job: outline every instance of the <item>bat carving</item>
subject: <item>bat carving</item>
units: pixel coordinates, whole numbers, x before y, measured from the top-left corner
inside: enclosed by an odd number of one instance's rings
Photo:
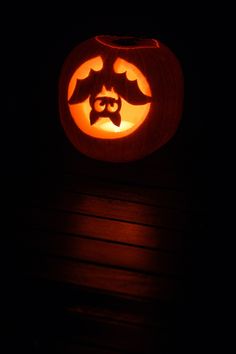
[[[142,105],[151,101],[152,98],[142,93],[138,86],[137,80],[131,81],[127,79],[125,72],[120,74],[114,72],[112,75],[107,71],[102,70],[98,72],[91,69],[88,77],[82,80],[77,79],[74,91],[68,102],[70,104],[74,104],[81,103],[89,97],[90,104],[92,109],[90,113],[90,125],[94,124],[99,118],[104,117],[110,118],[113,124],[120,127],[121,119],[119,112],[121,108],[121,97],[125,99],[129,103],[133,105]],[[104,85],[109,92],[112,88],[118,95],[118,99],[114,99],[113,97],[105,96],[98,97],[98,95],[101,91]],[[102,107],[98,112],[95,108],[96,100],[101,100],[96,103]]]
[[[106,117],[110,118],[110,119],[114,125],[119,126],[120,126],[121,121],[121,117],[119,112],[121,107],[121,101],[120,96],[117,100],[111,97],[98,97],[94,99],[94,96],[90,96],[90,104],[92,108],[95,107],[95,103],[98,102],[102,110],[97,111],[96,109],[92,109],[90,115],[90,123],[91,125],[95,123],[98,119],[102,117]]]

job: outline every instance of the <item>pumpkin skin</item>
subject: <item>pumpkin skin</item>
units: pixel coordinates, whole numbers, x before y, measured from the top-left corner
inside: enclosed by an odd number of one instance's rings
[[[153,152],[169,141],[176,131],[181,118],[183,99],[183,77],[180,65],[176,57],[165,45],[154,39],[142,39],[131,37],[104,36],[100,35],[90,39],[80,44],[74,48],[65,61],[61,72],[59,84],[59,107],[61,123],[67,136],[73,145],[82,153],[95,159],[113,162],[126,162],[140,159]]]

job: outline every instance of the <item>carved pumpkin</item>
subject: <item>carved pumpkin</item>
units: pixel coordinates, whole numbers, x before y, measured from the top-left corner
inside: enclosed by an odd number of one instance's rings
[[[98,36],[80,44],[70,53],[63,66],[60,79],[59,90],[59,101],[61,122],[69,139],[78,150],[93,158],[106,161],[121,162],[136,160],[141,158],[156,150],[168,141],[174,134],[178,126],[181,116],[183,96],[183,85],[182,72],[178,61],[174,55],[168,48],[158,41],[153,39],[141,39],[129,37]]]

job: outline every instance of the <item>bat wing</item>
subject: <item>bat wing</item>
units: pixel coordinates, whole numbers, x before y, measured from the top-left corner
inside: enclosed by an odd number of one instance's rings
[[[137,80],[135,80],[131,81],[127,79],[126,74],[127,73],[123,73],[121,74],[116,74],[113,84],[116,89],[117,93],[122,97],[128,102],[134,105],[142,105],[147,103],[151,101],[151,97],[148,96],[142,93],[138,86]]]
[[[96,86],[96,82],[99,76],[100,76],[99,73],[98,73],[91,69],[89,75],[86,79],[81,80],[77,79],[75,88],[72,95],[69,100],[68,103],[71,104],[75,104],[83,102],[84,100],[88,98],[89,94],[90,96],[92,92],[91,92],[93,87]]]
[[[75,104],[83,102],[90,95],[95,96],[101,90],[103,85],[109,88],[113,87],[119,96],[123,97],[126,101],[134,105],[142,105],[147,103],[151,101],[151,97],[148,96],[142,93],[138,86],[137,80],[132,81],[128,80],[125,73],[120,74],[116,74],[111,78],[107,78],[104,73],[96,72],[91,69],[89,75],[86,79],[81,80],[77,79],[74,91],[68,102],[71,104]]]

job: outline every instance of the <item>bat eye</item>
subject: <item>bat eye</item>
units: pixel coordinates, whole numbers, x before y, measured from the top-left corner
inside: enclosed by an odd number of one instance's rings
[[[106,104],[102,103],[102,100],[100,99],[96,100],[95,99],[94,106],[95,111],[100,112],[102,112],[105,108]]]
[[[118,109],[118,105],[115,101],[114,103],[109,103],[107,106],[107,110],[110,112],[116,112]]]

